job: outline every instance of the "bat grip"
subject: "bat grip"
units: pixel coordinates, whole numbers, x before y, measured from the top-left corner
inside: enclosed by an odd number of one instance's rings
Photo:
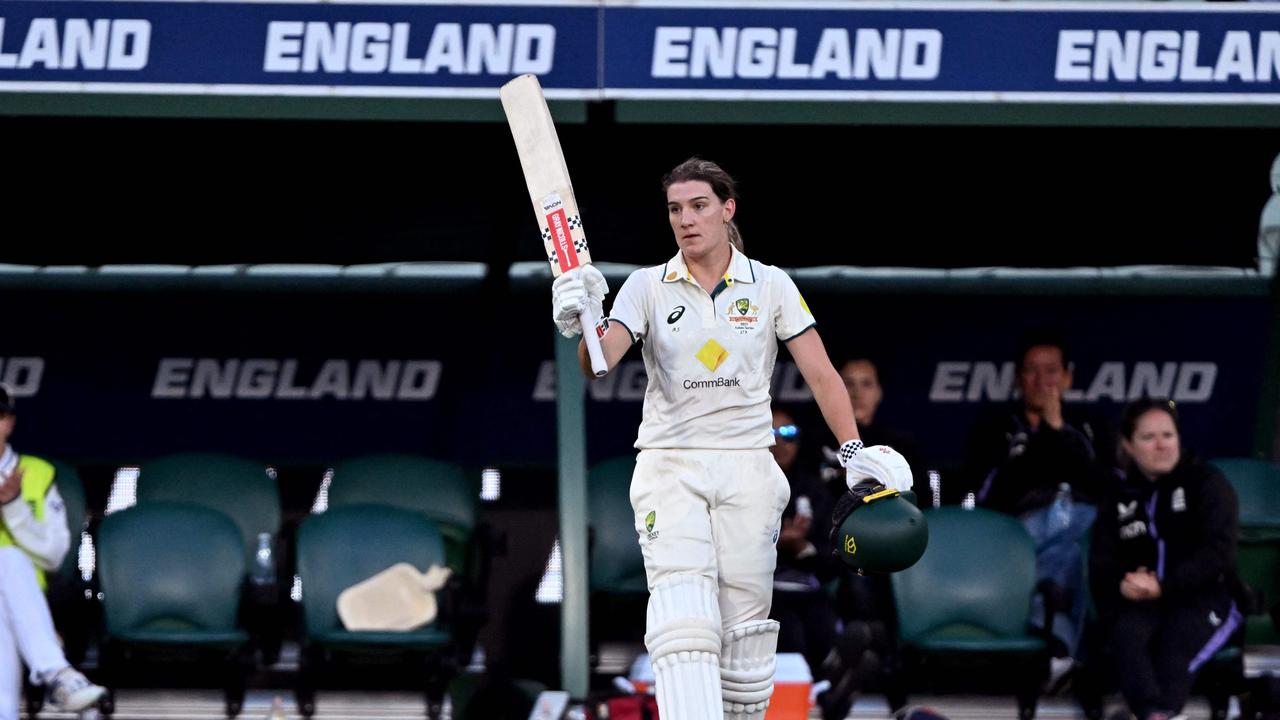
[[[602,377],[608,373],[608,368],[596,330],[598,321],[589,303],[579,316],[586,346],[592,369],[596,377]]]

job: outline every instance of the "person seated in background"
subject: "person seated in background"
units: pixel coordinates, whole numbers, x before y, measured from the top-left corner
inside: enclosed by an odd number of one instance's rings
[[[1036,544],[1038,579],[1051,581],[1057,587],[1052,635],[1056,638],[1050,683],[1051,689],[1073,669],[1086,607],[1081,544],[1095,518],[1096,504],[1114,456],[1107,432],[1100,421],[1064,404],[1063,396],[1073,381],[1065,342],[1050,333],[1025,337],[1016,359],[1016,385],[1022,396],[978,421],[971,434],[965,464],[965,482],[976,491],[978,505],[1019,517]],[[1044,610],[1039,593],[1033,608],[1033,621],[1043,628]]]
[[[791,414],[775,407],[773,411],[773,431],[775,443],[770,449],[778,465],[787,477],[790,488],[790,499],[784,512],[777,542],[777,565],[774,575],[771,617],[780,623],[778,651],[802,654],[817,680],[830,680],[832,688],[817,699],[825,718],[846,718],[856,694],[878,667],[878,659],[870,648],[873,632],[867,623],[854,620],[846,623],[840,616],[827,587],[832,581],[852,574],[833,553],[829,539],[832,513],[836,497],[817,476],[804,470],[799,462],[802,433]],[[840,490],[847,493],[842,481]]]
[[[1181,448],[1177,411],[1172,401],[1146,398],[1130,404],[1122,414],[1121,445],[1126,461],[1123,479],[1110,486],[1095,525],[1089,560],[1090,578],[1103,632],[1105,652],[1114,663],[1119,687],[1132,715],[1142,720],[1169,720],[1182,711],[1198,668],[1225,644],[1243,620],[1235,602],[1239,585],[1235,564],[1239,507],[1233,488],[1218,470],[1200,462]]]
[[[61,650],[45,596],[45,573],[59,567],[71,544],[64,503],[54,483],[54,468],[47,462],[31,455],[20,455],[7,443],[16,423],[14,392],[0,383],[0,720],[18,720],[24,662],[33,683],[46,685],[54,709],[76,713],[96,703],[106,690],[92,683],[69,664]]]
[[[851,402],[860,435],[867,446],[886,445],[893,447],[906,458],[912,470],[914,491],[921,507],[927,507],[931,505],[932,490],[929,485],[927,465],[921,455],[920,446],[915,436],[909,432],[880,423],[876,423],[876,415],[884,395],[877,367],[869,358],[855,357],[846,361],[839,370]]]
[[[811,668],[817,668],[829,650],[838,619],[824,585],[838,576],[841,561],[834,556],[828,539],[833,502],[832,496],[815,476],[801,468],[798,462],[801,432],[789,412],[773,408],[773,431],[775,444],[770,448],[776,462],[787,478],[790,488],[790,499],[783,513],[777,544],[778,558],[773,580],[774,596],[771,617],[781,623],[778,651],[802,653]]]

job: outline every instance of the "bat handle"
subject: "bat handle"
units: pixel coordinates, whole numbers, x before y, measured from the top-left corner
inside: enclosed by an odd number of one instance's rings
[[[579,316],[586,346],[593,371],[596,377],[602,377],[608,373],[608,368],[596,330],[598,319],[594,315],[592,308],[588,305]]]

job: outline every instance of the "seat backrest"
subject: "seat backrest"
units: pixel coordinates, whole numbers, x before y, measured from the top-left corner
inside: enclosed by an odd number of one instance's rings
[[[311,636],[343,628],[336,607],[337,597],[345,589],[399,562],[407,562],[423,572],[446,561],[443,540],[436,525],[419,512],[382,505],[361,504],[330,508],[322,514],[308,516],[301,524],[297,539],[297,566],[301,584],[305,631]]]
[[[967,510],[952,506],[925,511],[930,535],[927,550],[915,566],[891,576],[901,639],[908,644],[924,637],[974,638],[1017,637],[1026,635],[1031,599],[1036,583],[1036,563],[1034,543],[1019,521],[1008,515],[983,509]]]
[[[467,546],[477,523],[478,513],[478,484],[470,480],[458,465],[411,454],[378,454],[353,459],[336,466],[328,495],[328,506],[334,508],[357,504],[380,504],[418,512],[433,521],[445,538],[450,566],[457,570],[462,568]]]
[[[279,530],[281,519],[280,501],[275,481],[269,477],[263,464],[242,458],[219,454],[192,453],[165,456],[142,465],[137,487],[137,499],[139,506],[157,502],[171,502],[197,505],[221,512],[233,521],[239,530],[247,561],[251,563],[257,547],[259,533],[268,533],[274,538]]]
[[[230,519],[215,510],[187,504],[157,502],[137,506],[106,516],[100,527],[97,540],[97,563],[107,633],[116,634],[146,629],[224,631],[235,630],[239,600],[246,566],[238,529]]]
[[[1280,464],[1253,458],[1225,458],[1212,461],[1212,465],[1220,469],[1235,489],[1239,502],[1239,524],[1242,529],[1257,529],[1280,530]]]
[[[629,490],[636,459],[632,455],[604,461],[590,468],[588,490],[588,519],[592,534],[590,565],[590,583],[592,590],[619,593],[643,593],[648,591],[642,553],[639,547]]]
[[[79,579],[78,558],[82,535],[87,515],[87,501],[83,484],[75,467],[53,459],[48,461],[55,467],[55,483],[59,494],[65,503],[67,523],[70,535],[70,549],[55,574],[65,579],[73,581]]]

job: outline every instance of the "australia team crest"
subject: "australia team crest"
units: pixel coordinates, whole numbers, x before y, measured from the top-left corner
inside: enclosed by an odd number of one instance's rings
[[[727,308],[727,319],[733,327],[743,333],[753,330],[757,327],[760,313],[759,305],[754,304],[750,298],[737,298]]]

